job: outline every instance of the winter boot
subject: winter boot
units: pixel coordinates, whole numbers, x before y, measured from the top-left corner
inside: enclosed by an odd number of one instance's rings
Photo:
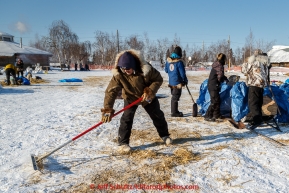
[[[252,130],[256,129],[257,127],[263,124],[263,122],[256,123],[252,122],[250,123],[246,126],[247,129]]]
[[[183,113],[178,111],[178,102],[176,101],[171,101],[171,117],[183,117]]]
[[[203,120],[210,122],[215,122],[217,120],[214,118],[205,117],[205,119]]]
[[[183,113],[182,112],[178,112],[177,113],[173,113],[172,112],[171,117],[183,117]]]
[[[127,144],[121,144],[118,149],[118,152],[124,154],[128,153],[132,150],[130,146]]]
[[[168,136],[164,136],[166,137],[162,137],[162,139],[165,143],[167,145],[171,145],[172,143],[172,139]]]

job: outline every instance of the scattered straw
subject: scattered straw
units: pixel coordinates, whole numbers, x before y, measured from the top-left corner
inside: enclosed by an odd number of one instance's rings
[[[32,78],[30,82],[32,84],[42,84],[49,83],[49,81],[47,80],[42,79],[38,79]],[[7,84],[3,81],[0,82],[0,83],[2,87],[17,87],[22,85],[15,85],[9,84],[11,85],[5,85]]]
[[[111,156],[105,160],[101,160],[104,162],[110,160],[113,166],[111,164],[107,167],[102,168],[97,170],[95,174],[92,178],[91,183],[96,185],[101,184],[172,184],[171,176],[174,167],[184,165],[194,161],[198,161],[202,158],[200,154],[194,153],[187,149],[183,148],[177,148],[172,154],[164,153],[152,150],[136,150],[126,155],[118,156]],[[72,187],[68,192],[87,190],[88,184],[79,184],[79,185]],[[106,192],[111,192],[110,190],[106,190]],[[114,162],[119,164],[113,164]]]
[[[93,87],[97,86],[100,87],[108,85],[109,82],[111,78],[110,76],[90,76],[86,78],[83,78],[83,80],[85,84],[85,85],[89,86],[93,86]]]
[[[38,79],[32,78],[30,82],[32,84],[43,84],[51,82],[50,81],[42,79]]]
[[[15,85],[9,84],[11,85],[5,85],[7,84],[3,81],[0,82],[0,83],[2,87],[16,87],[20,85]]]
[[[277,141],[283,144],[288,145],[289,143],[289,139],[281,139],[277,140]]]
[[[229,148],[229,146],[227,145],[218,145],[210,148],[206,148],[206,150],[215,150],[213,151],[218,150],[220,150],[218,151]]]
[[[229,174],[220,178],[215,179],[223,183],[224,185],[225,186],[230,184],[231,182],[232,181],[237,179],[239,177],[237,176],[233,176]]]

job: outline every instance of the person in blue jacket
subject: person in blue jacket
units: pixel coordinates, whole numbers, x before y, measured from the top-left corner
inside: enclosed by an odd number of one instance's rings
[[[171,116],[174,117],[183,117],[183,113],[178,110],[178,102],[181,96],[182,90],[182,86],[184,86],[188,84],[188,80],[186,74],[185,67],[185,63],[182,59],[182,51],[181,47],[177,46],[176,46],[173,52],[169,58],[168,56],[165,66],[165,72],[168,73],[169,79],[169,86],[171,90],[171,96],[172,94],[171,103]]]

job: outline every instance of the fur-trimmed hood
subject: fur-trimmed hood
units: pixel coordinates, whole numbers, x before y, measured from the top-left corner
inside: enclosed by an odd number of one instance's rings
[[[175,58],[173,59],[169,57],[167,59],[168,64],[169,63],[175,63],[181,61],[182,61],[185,66],[185,64],[184,60],[180,59],[182,58]]]
[[[129,50],[125,50],[121,52],[118,54],[117,55],[115,60],[114,69],[112,69],[112,74],[115,76],[119,74],[120,72],[120,70],[118,66],[118,62],[121,55],[122,55],[126,52],[127,52],[131,53],[134,57],[136,61],[136,69],[137,73],[140,73],[144,75],[142,76],[146,76],[151,69],[151,65],[146,62],[143,56],[140,51],[134,50],[135,49],[131,49]]]
[[[163,79],[159,71],[158,71],[145,61],[143,57],[139,51],[133,50],[125,50],[118,54],[116,57],[114,69],[112,69],[113,76],[111,79],[105,92],[104,108],[113,108],[114,103],[121,90],[122,94],[122,98],[130,103],[131,103],[139,98],[144,94],[145,90],[150,89],[151,96],[155,96],[158,90],[163,83]],[[118,63],[121,57],[125,52],[128,52],[134,57],[135,61],[129,59],[129,62],[134,62],[134,73],[129,75],[122,71],[118,65]],[[141,104],[145,106],[149,103],[147,101],[143,101]]]
[[[256,55],[253,55],[248,58],[248,63],[252,63],[256,61],[260,62],[264,64],[264,63],[268,63],[268,56],[260,55],[254,56]]]

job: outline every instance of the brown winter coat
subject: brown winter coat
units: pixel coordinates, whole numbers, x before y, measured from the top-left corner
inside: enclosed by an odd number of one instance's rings
[[[105,92],[104,105],[104,109],[112,109],[115,101],[117,97],[119,91],[122,90],[122,97],[130,103],[134,102],[136,100],[142,96],[146,87],[147,87],[151,90],[151,94],[155,97],[156,94],[163,82],[163,79],[159,71],[158,71],[145,61],[140,52],[135,50],[127,50],[120,53],[116,56],[115,65],[114,69],[112,71],[113,76],[109,83],[109,84]],[[128,74],[122,72],[120,68],[117,66],[120,56],[126,52],[129,52],[135,57],[136,61],[136,68],[135,73],[131,75],[126,75]],[[142,104],[144,106],[148,104],[145,100]]]

